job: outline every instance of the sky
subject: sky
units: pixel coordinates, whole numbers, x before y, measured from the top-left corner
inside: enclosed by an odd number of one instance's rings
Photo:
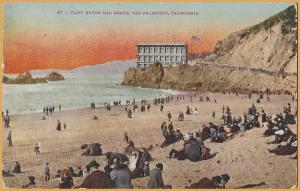
[[[86,65],[100,64],[115,60],[127,60],[136,58],[136,44],[140,42],[184,42],[188,44],[190,53],[199,53],[212,51],[216,42],[224,38],[231,33],[258,23],[283,10],[292,4],[288,3],[199,3],[189,2],[191,3],[5,3],[4,8],[4,27],[3,42],[5,73],[23,73],[30,70],[57,69],[70,69]],[[154,11],[166,12],[170,15],[147,15],[142,13]],[[175,12],[193,12],[195,15],[174,15]],[[201,41],[191,41],[193,35],[199,37]],[[86,14],[87,11],[97,11],[98,14]],[[119,12],[127,12],[131,14],[126,15],[115,14]],[[139,11],[140,15],[132,14]],[[108,11],[112,14],[105,15]]]

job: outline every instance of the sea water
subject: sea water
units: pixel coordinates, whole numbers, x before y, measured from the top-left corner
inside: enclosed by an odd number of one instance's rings
[[[3,111],[9,110],[10,114],[41,112],[45,106],[54,106],[58,109],[58,105],[62,105],[62,109],[72,109],[89,107],[91,102],[95,102],[96,106],[100,106],[100,104],[105,102],[110,103],[121,100],[121,104],[125,104],[126,100],[134,100],[139,101],[143,99],[149,100],[158,97],[163,97],[172,94],[180,94],[180,92],[173,90],[153,89],[136,87],[124,86],[120,85],[124,74],[119,72],[115,73],[100,73],[94,72],[90,73],[66,71],[59,71],[66,79],[62,81],[49,81],[48,83],[32,84],[3,84]],[[47,72],[40,72],[32,73],[33,77],[47,76]]]

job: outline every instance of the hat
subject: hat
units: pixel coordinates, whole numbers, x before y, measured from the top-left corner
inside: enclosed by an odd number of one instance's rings
[[[292,145],[290,146],[297,147],[297,140],[295,141],[291,144]]]
[[[283,135],[284,134],[284,130],[279,130],[275,132],[275,135]]]
[[[111,168],[115,168],[117,166],[118,162],[119,161],[115,158],[114,160],[113,158],[112,164],[110,166]]]
[[[163,171],[163,165],[161,163],[157,163],[156,166],[158,168],[162,171]]]
[[[221,176],[221,177],[224,181],[225,182],[227,183],[230,179],[230,176],[228,174],[224,174],[222,175]]]

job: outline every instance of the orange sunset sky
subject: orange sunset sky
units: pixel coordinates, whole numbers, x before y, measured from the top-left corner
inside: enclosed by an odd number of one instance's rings
[[[212,51],[214,44],[232,32],[257,23],[290,6],[288,3],[193,3],[141,3],[77,3],[69,4],[65,3],[53,4],[16,3],[4,5],[4,55],[5,73],[22,73],[30,70],[45,69],[70,69],[85,65],[101,64],[109,61],[134,59],[136,55],[136,44],[140,42],[188,42],[190,52],[199,53],[206,51]],[[75,11],[90,11],[88,10],[107,11],[160,11],[196,11],[199,15],[107,15],[95,14],[91,15],[81,14],[75,15],[70,12]],[[201,41],[191,41],[192,35],[197,35]]]

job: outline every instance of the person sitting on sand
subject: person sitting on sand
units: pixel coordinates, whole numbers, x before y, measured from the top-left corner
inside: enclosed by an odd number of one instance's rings
[[[59,188],[68,189],[73,187],[74,186],[73,179],[70,174],[71,173],[67,170],[65,169],[61,171],[59,186]]]
[[[272,153],[278,155],[290,155],[295,153],[296,151],[297,153],[297,142],[296,138],[291,138],[289,142],[285,145],[278,145],[276,148],[272,150],[268,149],[270,153]]]
[[[159,189],[160,188],[165,188],[164,182],[162,177],[163,165],[161,163],[157,163],[155,168],[150,171],[150,175],[148,176],[150,177],[147,185],[148,188],[153,188],[151,189],[155,188]]]
[[[132,177],[132,173],[129,169],[127,164],[120,161],[114,160],[111,166],[113,169],[110,173],[111,180],[113,181],[114,188],[125,188],[130,189],[128,188],[133,188],[133,186],[131,182]]]
[[[18,161],[17,160],[14,168],[12,172],[15,173],[21,173],[21,167]]]
[[[206,177],[201,179],[196,183],[190,184],[192,185],[185,188],[187,188],[198,189],[196,188],[205,189],[214,189],[218,188],[225,189],[226,182],[227,184],[230,179],[230,176],[228,174],[224,174],[220,176],[215,176],[210,179],[209,179]]]
[[[22,186],[22,188],[27,188],[31,186],[35,186],[36,185],[35,178],[34,176],[28,176],[29,182],[28,184]]]
[[[83,172],[81,168],[82,167],[78,167],[78,171],[79,169],[77,176],[78,177],[83,177]]]

